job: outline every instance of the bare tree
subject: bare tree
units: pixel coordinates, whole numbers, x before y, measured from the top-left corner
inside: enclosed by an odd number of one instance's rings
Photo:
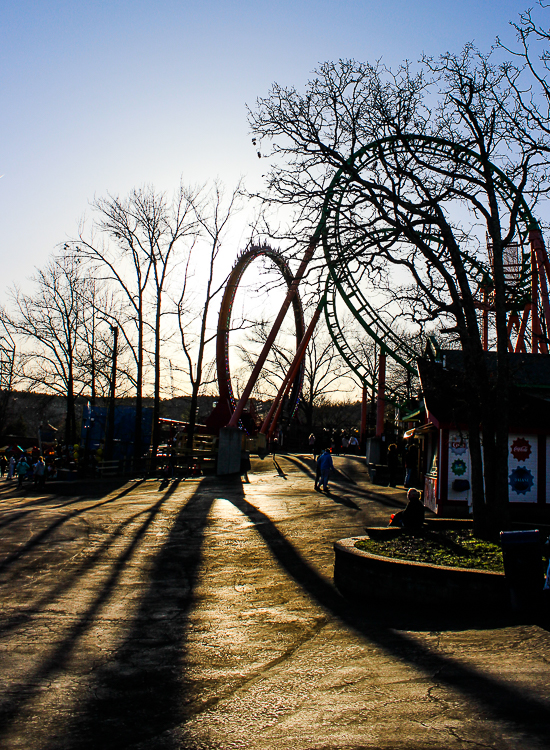
[[[213,301],[225,285],[225,278],[216,284],[215,274],[225,232],[231,219],[240,208],[240,200],[242,196],[242,188],[240,182],[226,200],[223,187],[216,181],[210,193],[203,189],[193,197],[192,204],[195,218],[209,247],[207,258],[205,287],[201,302],[195,308],[189,301],[189,286],[191,282],[192,254],[190,250],[187,260],[183,285],[177,305],[178,323],[183,351],[187,361],[191,390],[191,397],[188,421],[188,449],[192,448],[197,415],[197,408],[199,392],[204,383],[204,361],[206,348],[209,342],[215,338],[215,334],[208,335],[209,312]],[[198,334],[192,332],[191,325],[198,325]]]
[[[299,408],[305,416],[307,429],[310,433],[313,426],[315,409],[335,397],[337,401],[342,401],[343,395],[351,393],[354,387],[348,368],[342,359],[332,339],[326,330],[319,326],[310,340],[304,358],[304,375]],[[288,344],[292,336],[287,332],[281,339],[276,341],[267,358],[264,367],[255,387],[255,395],[261,399],[272,397],[276,393],[294,358],[295,351]],[[251,370],[256,362],[256,352],[265,342],[270,331],[270,323],[266,320],[259,320],[252,325],[248,332],[246,345],[238,345],[239,354],[246,370]]]
[[[22,354],[22,367],[23,375],[31,390],[48,390],[64,395],[67,400],[65,439],[67,443],[73,443],[76,438],[75,388],[81,374],[78,368],[78,351],[80,331],[83,325],[83,294],[84,280],[80,261],[74,254],[65,252],[54,256],[43,269],[39,269],[31,279],[35,287],[34,293],[26,294],[16,287],[11,290],[10,295],[12,311],[2,310],[2,320],[14,336],[25,342],[26,346]]]
[[[181,184],[173,199],[169,201],[164,193],[159,193],[151,186],[134,190],[125,198],[114,196],[96,200],[93,205],[96,215],[94,226],[104,241],[97,241],[95,237],[85,237],[83,231],[75,244],[80,253],[105,273],[105,278],[115,283],[126,302],[128,313],[125,321],[118,321],[122,335],[133,354],[135,365],[136,414],[134,436],[134,457],[140,459],[142,440],[142,408],[146,343],[147,331],[152,331],[153,341],[154,404],[153,411],[152,460],[154,469],[159,438],[158,423],[160,404],[161,370],[161,336],[162,308],[167,281],[183,238],[193,241],[198,222],[191,210],[196,195]],[[151,322],[149,318],[150,305],[153,313]]]
[[[294,206],[301,237],[305,240],[324,218],[326,248],[339,247],[339,255],[330,259],[336,271],[345,274],[349,263],[355,264],[357,275],[372,288],[386,290],[405,318],[423,328],[438,321],[460,340],[470,381],[468,413],[472,469],[472,488],[476,531],[480,534],[497,531],[507,519],[507,426],[510,377],[508,372],[506,314],[510,298],[503,270],[503,253],[518,237],[518,218],[524,200],[535,201],[548,184],[540,165],[541,142],[550,143],[541,132],[530,142],[524,135],[531,125],[503,68],[493,65],[489,57],[468,46],[458,55],[447,54],[437,59],[426,58],[416,73],[407,63],[396,72],[347,60],[322,65],[304,93],[275,85],[267,98],[259,100],[249,119],[255,136],[271,144],[273,164],[268,177],[268,202]],[[495,309],[498,374],[493,383],[484,358],[477,313],[477,302],[490,275]],[[333,204],[325,204],[326,190],[337,171],[346,190],[338,191]],[[479,236],[480,222],[494,250],[491,270]],[[483,431],[484,459],[482,466],[479,432]],[[502,186],[516,185],[511,193]]]

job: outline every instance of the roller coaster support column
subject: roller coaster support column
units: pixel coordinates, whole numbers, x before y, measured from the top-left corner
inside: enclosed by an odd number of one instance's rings
[[[269,438],[273,434],[281,413],[284,398],[288,393],[297,374],[304,357],[309,342],[318,322],[321,313],[325,304],[325,297],[324,294],[317,307],[310,323],[300,343],[293,361],[286,375],[275,399],[260,429],[260,433],[266,434],[272,419],[273,421],[269,430]]]
[[[285,317],[289,307],[296,293],[299,284],[305,272],[306,268],[314,253],[318,240],[318,235],[315,233],[305,253],[299,268],[289,289],[284,302],[261,352],[253,371],[229,422],[227,427],[237,427],[239,421],[243,410],[249,398],[253,388],[260,373]]]
[[[366,443],[366,436],[367,414],[368,392],[367,387],[363,385],[362,390],[362,396],[361,417],[360,440],[361,446],[363,453]]]
[[[529,236],[532,254],[533,280],[532,307],[532,317],[533,343],[532,350],[537,352],[548,353],[548,347],[541,327],[537,302],[539,288],[541,298],[547,338],[550,333],[550,308],[548,286],[550,279],[550,264],[540,228],[536,225],[530,227]]]
[[[376,435],[376,437],[382,437],[384,430],[385,398],[386,361],[386,355],[385,350],[381,347],[379,358],[379,363],[377,401]]]

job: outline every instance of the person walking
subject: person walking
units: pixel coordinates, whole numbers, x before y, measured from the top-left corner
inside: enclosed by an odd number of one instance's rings
[[[316,453],[315,446],[316,442],[316,438],[314,434],[315,433],[311,433],[308,440],[309,449],[312,453],[314,459],[315,459]]]
[[[416,483],[417,479],[418,449],[416,444],[413,440],[408,447],[405,454],[405,460],[404,460],[406,472],[405,474],[404,487],[409,488],[413,487]]]
[[[8,469],[8,480],[12,480],[14,476],[16,463],[14,456],[12,455],[9,460]]]
[[[332,457],[329,449],[327,448],[320,456],[318,462],[318,466],[320,478],[319,484],[323,484],[323,491],[327,492],[330,473],[334,467]]]
[[[24,479],[27,474],[29,470],[29,466],[27,462],[25,457],[23,456],[17,464],[16,470],[18,477],[18,486],[22,487]]]
[[[8,462],[6,458],[5,454],[1,454],[0,457],[0,475],[3,479],[4,478],[6,470],[8,467]]]
[[[356,455],[358,451],[359,443],[357,437],[354,435],[352,435],[349,440],[349,451],[354,455]]]
[[[316,462],[316,470],[315,483],[314,487],[316,491],[320,491],[321,475],[321,460],[322,454],[320,454]]]

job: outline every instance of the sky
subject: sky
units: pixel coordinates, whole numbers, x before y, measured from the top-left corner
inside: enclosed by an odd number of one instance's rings
[[[230,189],[242,175],[250,188],[259,188],[267,165],[257,158],[248,129],[245,105],[267,94],[272,83],[302,87],[318,63],[346,57],[368,62],[379,58],[390,67],[404,59],[459,50],[467,41],[487,50],[498,35],[511,41],[514,36],[509,24],[525,6],[516,0],[313,0],[85,0],[0,0],[0,242],[2,269],[1,299],[7,286],[23,283],[36,266],[44,265],[56,245],[76,236],[79,223],[95,196],[125,195],[134,187],[151,184],[169,194],[181,181],[192,186],[219,177]],[[236,245],[246,235],[244,226],[235,241]]]

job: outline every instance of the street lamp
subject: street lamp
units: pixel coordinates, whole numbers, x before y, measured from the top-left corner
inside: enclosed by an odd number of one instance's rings
[[[113,455],[114,432],[115,410],[116,373],[117,361],[118,335],[118,326],[114,326],[109,323],[113,336],[112,361],[112,367],[110,383],[109,408],[108,413],[105,446],[105,454],[107,459],[112,459]]]

